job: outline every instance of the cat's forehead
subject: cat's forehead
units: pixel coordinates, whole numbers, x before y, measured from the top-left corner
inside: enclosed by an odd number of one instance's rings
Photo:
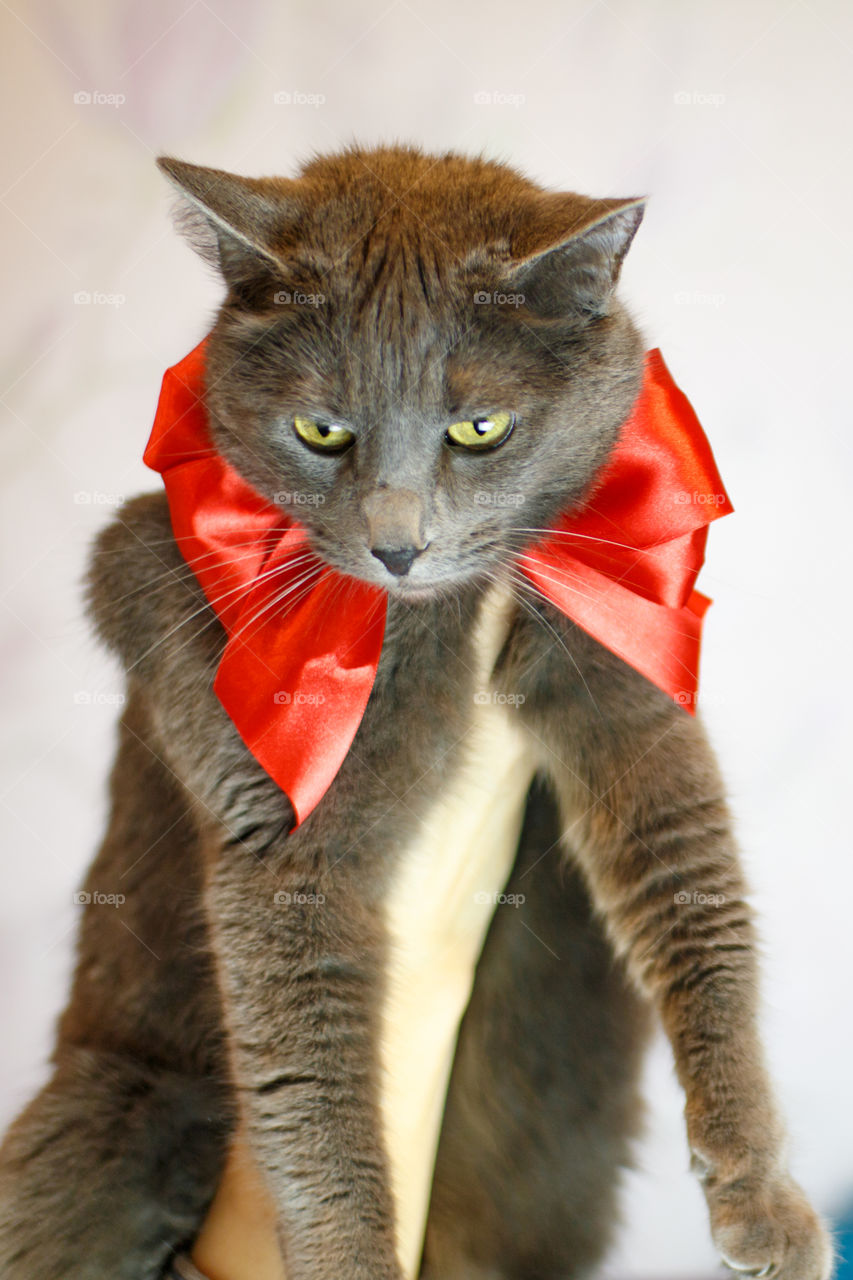
[[[401,147],[366,151],[354,149],[332,156],[321,157],[304,166],[289,194],[298,192],[303,213],[300,223],[301,236],[323,250],[345,256],[351,266],[368,260],[380,247],[391,260],[401,261],[407,253],[418,252],[425,258],[463,265],[471,249],[487,245],[493,253],[508,249],[511,234],[532,207],[542,189],[502,163],[449,154],[435,157]]]

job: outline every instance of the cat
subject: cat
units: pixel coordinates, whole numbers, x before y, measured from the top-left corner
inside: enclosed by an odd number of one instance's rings
[[[216,446],[260,495],[315,494],[297,513],[323,563],[387,591],[387,624],[375,685],[352,747],[324,798],[298,827],[287,797],[249,753],[211,688],[226,636],[177,547],[162,492],[130,500],[95,541],[87,588],[95,630],[128,671],[107,832],[84,888],[125,895],[121,911],[84,910],[71,1000],[59,1023],[52,1078],[11,1127],[0,1154],[0,1274],[4,1280],[154,1280],[198,1232],[240,1124],[274,1201],[288,1280],[398,1280],[418,1269],[418,1222],[404,1224],[393,1182],[407,1151],[383,1127],[383,1040],[410,1016],[394,971],[405,945],[406,869],[438,830],[452,842],[466,808],[510,814],[487,838],[507,845],[505,904],[495,908],[458,1036],[441,1127],[420,1267],[425,1278],[582,1277],[602,1260],[618,1218],[618,1184],[640,1126],[639,1070],[654,1017],[663,1021],[683,1090],[690,1157],[707,1199],[713,1240],[730,1267],[780,1280],[827,1280],[833,1265],[828,1232],[785,1167],[784,1134],[758,1035],[755,930],[719,772],[700,722],[518,579],[513,560],[564,508],[582,501],[610,454],[642,383],[643,337],[614,291],[645,202],[548,192],[505,164],[395,145],[314,157],[295,178],[250,179],[164,157],[159,163],[180,194],[183,228],[227,286],[206,354],[206,406]],[[482,433],[500,429],[491,449],[469,448],[446,433],[457,422]],[[305,904],[283,912],[272,889]]]

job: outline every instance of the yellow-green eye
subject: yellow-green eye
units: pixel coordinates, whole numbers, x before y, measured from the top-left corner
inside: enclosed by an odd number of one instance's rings
[[[307,416],[294,415],[294,431],[304,443],[315,450],[330,453],[341,452],[355,440],[354,434],[347,428],[338,424],[319,422]]]
[[[470,450],[483,450],[496,448],[507,440],[515,424],[515,416],[512,412],[500,411],[489,415],[455,423],[448,428],[446,435],[448,443],[461,446]]]

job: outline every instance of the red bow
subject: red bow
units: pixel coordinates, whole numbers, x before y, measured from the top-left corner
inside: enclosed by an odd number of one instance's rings
[[[338,771],[353,741],[371,692],[383,642],[387,596],[381,588],[332,571],[311,554],[305,530],[250,487],[212,445],[204,403],[204,341],[165,374],[145,463],[163,475],[176,542],[229,636],[213,687],[249,750],[289,797],[298,824],[315,808]],[[675,386],[658,350],[647,352],[642,389],[590,499],[579,512],[566,512],[547,535],[516,558],[519,567],[540,592],[586,631],[692,712],[697,691],[701,620],[710,601],[692,588],[703,561],[708,522],[732,510],[703,431],[685,395]]]

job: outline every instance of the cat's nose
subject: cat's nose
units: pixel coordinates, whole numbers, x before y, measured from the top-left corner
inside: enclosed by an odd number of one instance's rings
[[[382,561],[390,572],[398,576],[403,576],[407,574],[415,558],[420,555],[423,549],[410,546],[399,548],[390,548],[382,547],[372,548],[372,555]]]
[[[380,560],[391,573],[401,577],[407,574],[413,562],[427,546],[424,504],[420,496],[412,490],[394,488],[382,481],[361,501],[366,523],[366,542],[373,556]]]

